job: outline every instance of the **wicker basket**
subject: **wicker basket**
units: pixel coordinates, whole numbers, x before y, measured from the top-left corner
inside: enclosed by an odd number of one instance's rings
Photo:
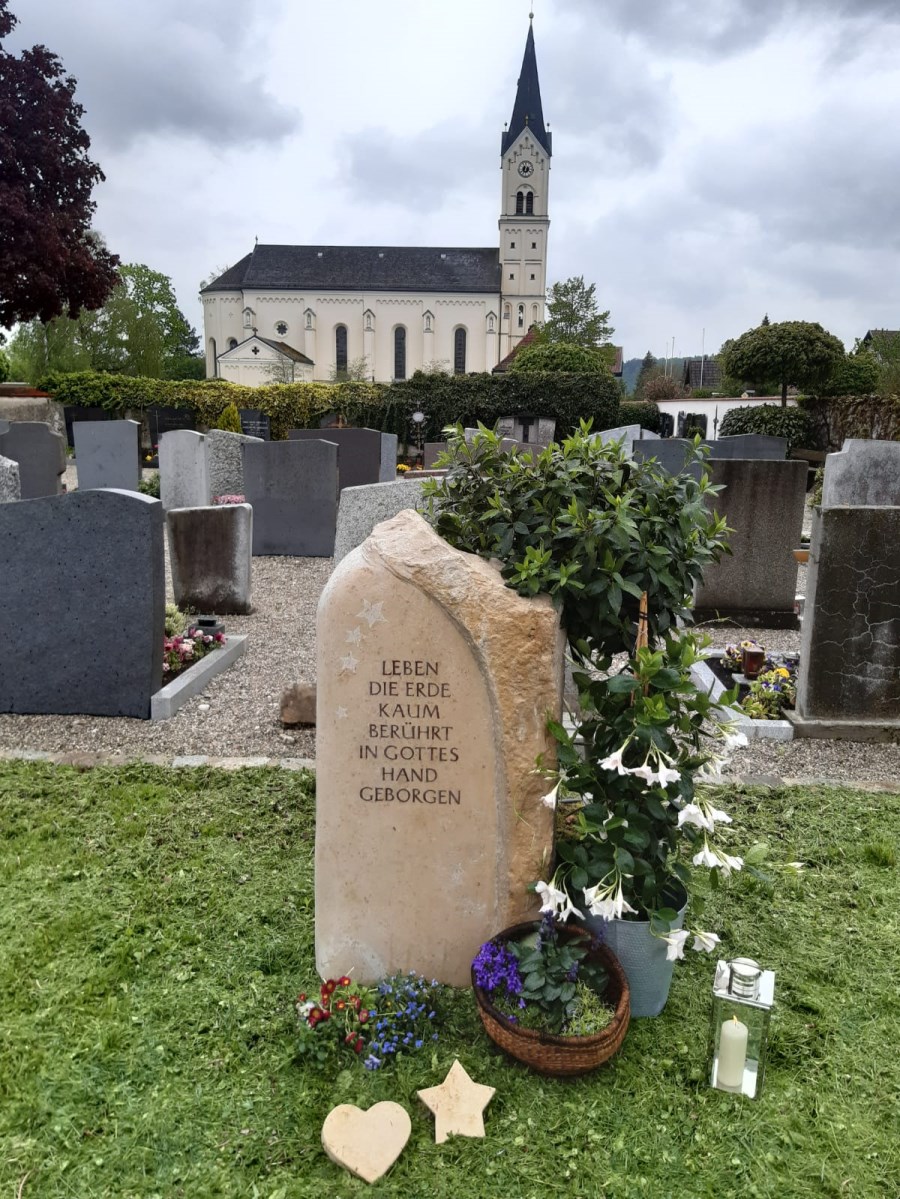
[[[542,1074],[556,1076],[572,1076],[587,1073],[611,1058],[619,1050],[627,1031],[630,1018],[629,986],[625,975],[617,959],[606,946],[600,945],[588,953],[588,960],[601,962],[609,976],[607,996],[615,1010],[611,1022],[601,1031],[591,1036],[571,1036],[555,1035],[521,1027],[512,1022],[495,1007],[486,993],[475,982],[473,969],[473,987],[480,1018],[489,1037],[507,1054]],[[538,922],[529,922],[507,928],[492,939],[499,942],[520,940],[540,927]],[[560,936],[591,939],[592,934],[576,925],[565,925],[561,931]]]

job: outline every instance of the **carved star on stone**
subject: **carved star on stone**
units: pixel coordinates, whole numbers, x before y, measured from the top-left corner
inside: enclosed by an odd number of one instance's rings
[[[380,622],[386,623],[386,619],[382,612],[384,601],[379,601],[371,604],[369,600],[364,598],[362,611],[356,614],[358,618],[366,620],[370,629],[376,624]]]
[[[481,1138],[485,1136],[483,1113],[495,1093],[495,1088],[474,1082],[457,1058],[441,1085],[418,1091],[418,1097],[435,1116],[435,1140],[437,1144],[445,1143],[449,1134]]]
[[[348,710],[344,707],[338,707],[336,710],[336,716],[338,720],[348,719]]]
[[[351,653],[340,658],[341,666],[341,674],[348,673],[355,673],[359,664],[359,660]]]
[[[362,640],[362,635],[361,628],[358,626],[353,629],[348,631],[346,635],[346,643],[359,646]]]

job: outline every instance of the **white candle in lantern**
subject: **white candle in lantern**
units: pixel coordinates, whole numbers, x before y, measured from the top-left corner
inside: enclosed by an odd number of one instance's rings
[[[717,1082],[724,1087],[741,1088],[747,1052],[748,1032],[747,1026],[734,1018],[723,1022],[720,1037],[718,1059]]]

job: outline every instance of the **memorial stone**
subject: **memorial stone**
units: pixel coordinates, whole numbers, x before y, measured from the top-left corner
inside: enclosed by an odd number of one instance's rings
[[[709,449],[709,460],[727,459],[736,460],[785,460],[787,455],[787,441],[783,438],[751,434],[701,441],[700,445]],[[669,438],[661,439],[642,430],[642,437],[633,441],[632,454],[639,459],[656,458],[669,473],[680,473],[684,468],[686,457],[694,445],[690,439]],[[694,464],[690,472],[699,477],[701,466]]]
[[[244,495],[243,460],[243,445],[249,442],[261,442],[261,438],[215,429],[206,434],[206,447],[210,494],[212,498],[225,495]]]
[[[331,441],[315,440],[248,442],[243,446],[244,464],[244,495],[253,508],[253,555],[283,555],[330,557],[334,551],[338,498],[338,446]]]
[[[288,436],[290,440],[319,440],[326,439],[340,447],[339,464],[340,488],[395,480],[397,472],[397,436],[368,429],[352,428],[331,428],[326,431],[307,429],[290,430]]]
[[[247,436],[266,441],[271,440],[271,429],[269,416],[260,410],[250,409],[240,409],[239,413],[242,433]]]
[[[61,494],[62,490],[62,479],[66,466],[65,438],[42,422],[14,421],[9,423],[5,432],[0,432],[0,455],[17,462],[19,469],[20,498],[24,500]]]
[[[0,456],[0,503],[12,502],[20,499],[19,467],[17,463],[10,459]]]
[[[251,612],[251,565],[253,514],[252,506],[241,504],[169,510],[166,517],[174,598],[178,607],[219,614],[245,614]]]
[[[381,525],[335,569],[319,603],[317,625],[316,957],[323,978],[352,969],[358,982],[370,981],[399,970],[413,970],[455,986],[469,985],[471,960],[481,944],[500,929],[533,916],[536,904],[526,888],[539,874],[552,848],[553,815],[541,802],[548,783],[534,770],[538,754],[553,762],[553,743],[546,730],[548,713],[560,714],[564,637],[549,598],[524,599],[507,588],[493,564],[449,547],[416,512],[405,511]]]
[[[101,407],[74,405],[65,405],[64,410],[64,417],[67,443],[71,448],[75,446],[73,426],[75,422],[88,422],[109,421],[110,413]]]
[[[337,521],[334,555],[336,565],[353,549],[364,542],[376,525],[395,516],[401,511],[420,508],[423,500],[421,481],[408,481],[404,479],[393,482],[372,484],[359,487],[345,488],[341,493]]]
[[[900,442],[856,439],[845,439],[841,451],[827,455],[825,461],[822,506],[879,507],[900,506]]]
[[[0,506],[0,608],[5,626],[0,642],[0,712],[43,714],[77,714],[149,718],[151,695],[161,687],[165,594],[162,507],[158,500],[130,492],[100,489]]]
[[[423,453],[423,469],[431,469],[435,467],[439,456],[447,451],[448,444],[445,440],[438,442],[425,442]]]
[[[147,409],[147,419],[152,447],[156,448],[160,445],[163,434],[181,430],[196,430],[196,424],[195,413],[190,409],[161,406],[155,406]]]
[[[163,434],[159,446],[159,474],[161,499],[165,509],[202,507],[210,504],[211,496],[205,438],[199,433],[187,430],[178,430]]]
[[[140,477],[139,439],[140,422],[129,420],[108,420],[104,421],[73,422],[73,430],[79,490],[110,488],[138,491]]]

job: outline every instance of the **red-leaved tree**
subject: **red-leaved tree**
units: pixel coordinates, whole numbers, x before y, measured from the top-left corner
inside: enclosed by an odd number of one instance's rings
[[[64,313],[74,318],[80,310],[101,307],[115,284],[118,257],[109,253],[90,228],[96,205],[91,198],[92,188],[105,176],[87,154],[91,140],[81,126],[82,108],[74,99],[75,79],[65,75],[60,59],[41,45],[14,56],[1,45],[18,21],[8,10],[8,0],[0,0],[0,326],[37,318],[45,322]]]

